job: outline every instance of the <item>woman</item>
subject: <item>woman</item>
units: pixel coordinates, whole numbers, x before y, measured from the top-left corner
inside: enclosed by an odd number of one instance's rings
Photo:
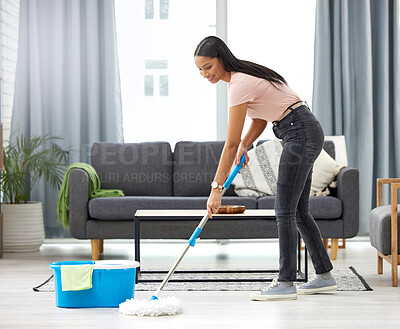
[[[273,131],[277,138],[282,139],[284,144],[279,166],[275,204],[275,210],[278,228],[280,257],[279,276],[268,288],[251,294],[253,300],[270,300],[297,299],[297,294],[310,294],[337,290],[336,283],[331,274],[332,265],[322,242],[320,231],[309,211],[309,197],[313,164],[322,149],[324,136],[321,126],[306,104],[287,84],[283,77],[269,68],[250,62],[237,59],[222,40],[211,35],[201,41],[195,51],[195,64],[199,68],[201,75],[214,84],[221,80],[228,83],[229,99],[229,115],[227,136],[207,204],[207,211],[211,218],[221,204],[220,189],[226,178],[233,163],[238,164],[242,155],[246,155],[245,166],[248,162],[247,150],[263,131],[270,120],[273,124]],[[296,225],[307,247],[317,275],[313,280],[300,286],[298,291],[292,282],[296,280],[296,259],[297,237]],[[241,141],[241,137],[246,115],[253,119],[248,131]]]

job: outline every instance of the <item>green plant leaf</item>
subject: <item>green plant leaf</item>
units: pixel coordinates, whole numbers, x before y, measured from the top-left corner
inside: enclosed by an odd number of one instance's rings
[[[45,135],[27,137],[21,134],[15,138],[15,144],[10,144],[3,150],[4,168],[2,174],[2,189],[4,201],[10,203],[26,203],[33,188],[40,178],[44,178],[53,188],[58,189],[62,182],[64,170],[68,162],[69,150],[61,148],[55,141],[63,139],[61,137]]]

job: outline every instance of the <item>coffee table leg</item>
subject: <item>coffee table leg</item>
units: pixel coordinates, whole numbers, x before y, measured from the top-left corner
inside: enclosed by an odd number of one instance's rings
[[[305,283],[309,282],[308,281],[308,261],[307,252],[307,248],[305,245],[304,250],[304,260],[305,266],[304,264],[305,268],[304,272],[305,278]]]
[[[305,245],[304,250],[304,281],[307,282],[308,280],[308,264],[307,249]],[[298,265],[297,269],[298,273],[301,273],[301,237],[299,232],[298,235]]]
[[[299,273],[301,270],[301,238],[299,232],[298,234],[298,246],[297,259],[298,257],[297,264],[298,264],[297,269]]]
[[[140,220],[139,218],[135,216],[134,219],[134,225],[135,233],[134,231],[135,255],[135,261],[138,261],[139,263],[140,264]],[[138,278],[140,273],[140,265],[139,266],[136,270],[136,283],[138,282]]]

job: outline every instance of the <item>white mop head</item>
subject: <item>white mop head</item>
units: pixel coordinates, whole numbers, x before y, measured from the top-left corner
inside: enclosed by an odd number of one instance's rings
[[[173,315],[181,312],[183,308],[182,307],[182,301],[174,296],[170,297],[160,298],[157,300],[133,299],[127,300],[119,305],[119,312],[126,315],[133,315],[142,317],[145,316],[152,316]]]

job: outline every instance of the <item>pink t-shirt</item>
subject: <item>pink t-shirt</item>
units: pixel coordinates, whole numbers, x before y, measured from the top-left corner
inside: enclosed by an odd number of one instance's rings
[[[301,100],[297,94],[286,84],[277,84],[273,85],[267,80],[238,72],[231,72],[231,79],[228,85],[228,90],[229,94],[228,99],[229,108],[230,107],[246,103],[248,104],[247,115],[252,118],[257,118],[272,122],[279,119],[287,108],[291,105]]]

